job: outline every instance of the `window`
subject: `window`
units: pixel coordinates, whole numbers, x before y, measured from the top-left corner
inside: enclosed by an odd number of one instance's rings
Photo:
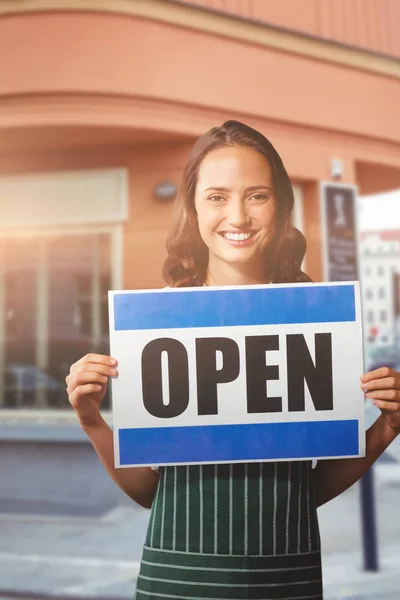
[[[379,290],[379,298],[383,299],[383,297],[384,299],[386,294],[385,293],[386,291],[384,287],[380,287]]]
[[[365,276],[370,276],[371,274],[371,267],[369,266],[368,265],[365,269]]]
[[[387,318],[387,311],[385,310],[381,310],[380,313],[380,319],[382,323],[385,322],[386,322]]]
[[[368,310],[370,311],[367,311],[367,319],[366,319],[368,323],[373,323],[374,319],[374,312],[372,310]]]
[[[377,272],[380,276],[384,275],[385,271],[383,266],[381,264],[378,268]]]
[[[0,318],[5,322],[4,335],[0,350],[0,408],[68,408],[64,382],[70,365],[89,351],[108,355],[108,330],[107,293],[111,286],[111,233],[88,233],[84,235],[70,234],[0,239],[0,289],[4,298],[0,305]],[[103,407],[109,408],[109,391]]]
[[[371,288],[366,288],[366,290],[365,295],[366,299],[372,299],[373,297],[373,289]]]

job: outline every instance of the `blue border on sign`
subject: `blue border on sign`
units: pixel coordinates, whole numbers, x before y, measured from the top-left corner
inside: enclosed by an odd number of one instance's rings
[[[292,422],[223,425],[119,429],[120,466],[133,464],[137,465],[221,462],[314,458],[348,456],[359,456],[359,425],[357,420],[337,420],[333,421]]]
[[[199,291],[161,291],[157,293],[145,292],[115,294],[114,299],[114,325],[116,331],[129,330],[136,330],[241,326],[335,322],[354,322],[356,318],[355,297],[354,285],[331,286],[301,286],[268,288],[205,290]]]

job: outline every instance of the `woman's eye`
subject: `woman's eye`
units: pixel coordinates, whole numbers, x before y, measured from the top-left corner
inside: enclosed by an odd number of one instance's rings
[[[251,199],[256,201],[257,202],[264,202],[268,199],[266,195],[264,194],[254,194],[251,198]]]
[[[209,201],[214,204],[221,204],[224,200],[224,198],[222,196],[214,195],[208,198]]]
[[[251,196],[251,200],[252,200],[258,203],[266,202],[269,198],[270,197],[269,195],[258,193],[260,194],[253,194],[255,195]]]

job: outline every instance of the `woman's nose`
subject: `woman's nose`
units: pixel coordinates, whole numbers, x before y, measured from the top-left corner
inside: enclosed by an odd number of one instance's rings
[[[246,208],[243,202],[233,202],[228,206],[228,210],[227,219],[228,223],[234,227],[243,227],[249,223],[249,216],[247,213]]]

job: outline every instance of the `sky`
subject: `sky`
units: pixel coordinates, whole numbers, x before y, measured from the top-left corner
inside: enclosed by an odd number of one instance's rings
[[[373,196],[361,196],[358,200],[358,216],[359,226],[361,231],[372,230],[379,230],[395,229],[400,230],[400,190]]]

